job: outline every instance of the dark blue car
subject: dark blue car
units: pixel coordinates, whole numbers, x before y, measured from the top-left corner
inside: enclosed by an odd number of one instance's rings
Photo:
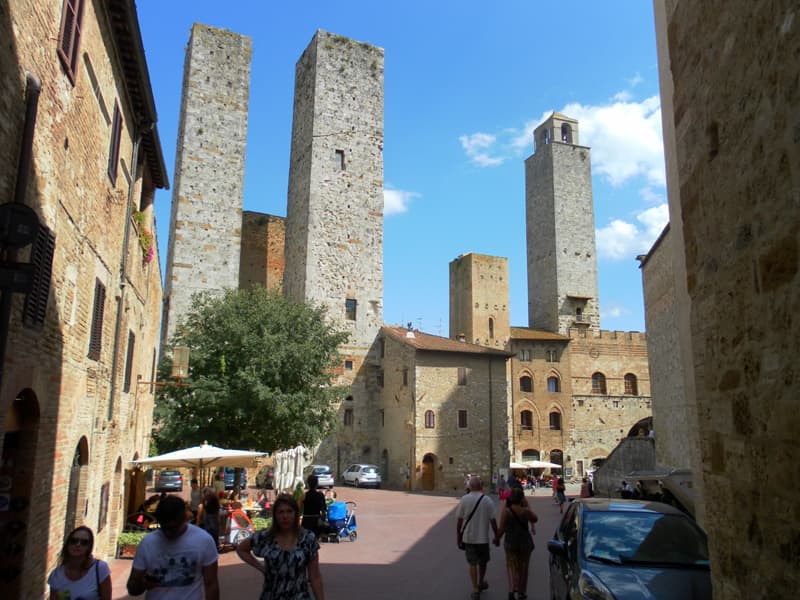
[[[232,490],[234,487],[235,467],[224,467],[224,486],[226,490]],[[246,469],[242,468],[241,470],[240,483],[240,489],[245,491],[247,484]]]
[[[573,501],[564,515],[553,539],[549,541],[551,598],[561,600],[589,599],[594,600],[657,599],[696,600],[712,598],[707,536],[692,519],[674,507],[657,502],[590,498],[583,498]]]

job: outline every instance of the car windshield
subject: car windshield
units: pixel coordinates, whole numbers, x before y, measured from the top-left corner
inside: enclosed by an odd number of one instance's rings
[[[320,475],[321,474],[329,474],[331,471],[329,467],[318,467],[314,469],[314,474]]]
[[[584,558],[608,563],[631,564],[652,564],[682,566],[708,566],[709,560],[707,541],[703,532],[687,518],[679,515],[667,515],[659,513],[623,511],[588,511],[584,516],[582,531],[582,550]]]
[[[180,473],[176,471],[162,471],[160,475],[163,477],[173,477],[180,476]]]
[[[362,468],[362,472],[365,473],[372,474],[377,473],[377,468],[372,466],[367,466]]]

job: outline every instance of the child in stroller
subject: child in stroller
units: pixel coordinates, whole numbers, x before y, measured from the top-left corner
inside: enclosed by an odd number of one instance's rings
[[[319,539],[323,541],[339,543],[340,538],[347,538],[352,542],[356,541],[357,537],[357,528],[355,515],[356,503],[351,501],[345,502],[334,502],[328,507],[327,514],[327,521],[321,524]]]

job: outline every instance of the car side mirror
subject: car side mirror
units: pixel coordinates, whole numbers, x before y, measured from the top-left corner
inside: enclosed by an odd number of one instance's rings
[[[555,556],[566,557],[566,548],[565,543],[561,541],[556,539],[551,539],[553,540],[548,540],[547,545],[548,551]]]

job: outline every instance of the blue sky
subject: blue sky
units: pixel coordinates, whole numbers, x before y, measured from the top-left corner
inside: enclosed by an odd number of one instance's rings
[[[174,162],[185,46],[194,21],[252,36],[253,48],[244,198],[244,209],[285,216],[294,82],[294,64],[319,28],[385,48],[385,148],[384,320],[388,325],[409,323],[432,334],[448,336],[448,263],[461,254],[472,252],[508,257],[512,325],[527,326],[527,274],[525,262],[524,159],[533,152],[532,129],[555,109],[579,120],[580,144],[591,146],[602,328],[644,331],[641,274],[634,256],[646,252],[667,221],[658,78],[652,3],[627,0],[589,1],[506,1],[491,6],[483,2],[358,1],[288,3],[234,0],[222,4],[205,0],[138,1],[139,18],[159,117],[158,125],[171,183],[174,179]],[[157,234],[163,263],[168,239],[171,190],[156,195]]]

